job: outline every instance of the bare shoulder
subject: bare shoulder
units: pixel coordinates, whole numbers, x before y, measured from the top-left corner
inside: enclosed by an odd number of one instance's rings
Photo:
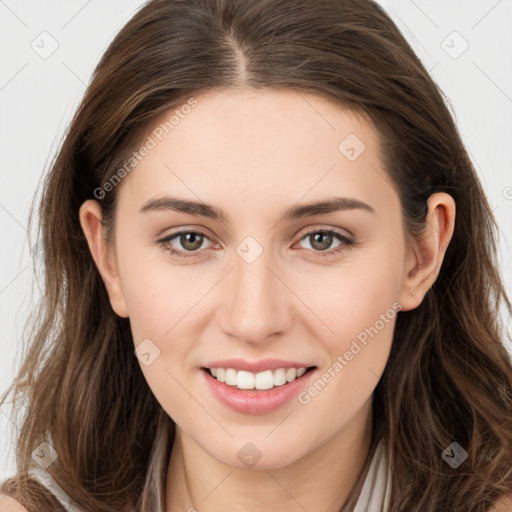
[[[22,506],[19,502],[12,498],[8,496],[0,494],[0,512],[28,512],[27,509]]]
[[[511,512],[512,510],[512,494],[505,496],[500,499],[496,503],[489,511],[490,512]],[[1,510],[0,508],[0,512],[2,512]]]

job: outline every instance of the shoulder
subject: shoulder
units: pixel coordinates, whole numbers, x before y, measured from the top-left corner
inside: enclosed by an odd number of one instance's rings
[[[505,496],[500,499],[493,505],[489,511],[490,512],[511,512],[512,510],[512,494],[508,494],[510,495]],[[0,511],[1,512],[1,508]]]
[[[28,512],[26,508],[25,508],[18,502],[14,499],[8,496],[0,494],[0,512]]]

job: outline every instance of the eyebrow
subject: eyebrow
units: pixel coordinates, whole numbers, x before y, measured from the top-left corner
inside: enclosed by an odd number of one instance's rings
[[[227,222],[227,216],[224,211],[204,202],[187,200],[168,196],[147,200],[140,209],[140,213],[144,213],[152,211],[167,211],[169,210],[203,217],[223,222]],[[360,210],[375,214],[376,212],[373,207],[357,199],[341,197],[333,197],[325,200],[307,203],[293,206],[284,212],[282,216],[282,220],[292,220],[312,216],[347,210]]]

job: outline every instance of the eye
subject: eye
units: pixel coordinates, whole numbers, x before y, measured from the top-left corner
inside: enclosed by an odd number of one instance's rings
[[[335,255],[346,249],[352,248],[356,245],[355,241],[344,234],[336,230],[331,230],[323,229],[321,230],[316,230],[310,231],[303,236],[300,241],[305,240],[309,242],[311,250],[315,251],[315,256],[324,257]],[[333,245],[332,244],[336,239],[339,243],[333,250],[326,250]]]
[[[162,239],[158,240],[158,243],[166,250],[175,256],[187,258],[188,257],[196,257],[205,239],[208,240],[208,238],[203,232],[189,230],[185,230],[167,236]],[[176,239],[183,249],[176,249],[172,246],[171,241]]]

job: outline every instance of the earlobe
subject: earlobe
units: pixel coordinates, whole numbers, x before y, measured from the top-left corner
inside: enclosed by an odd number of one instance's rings
[[[452,197],[445,193],[435,193],[430,196],[427,202],[428,208],[425,230],[421,236],[413,240],[408,250],[404,278],[399,299],[403,311],[412,310],[419,306],[428,291],[437,279],[446,251],[453,234],[455,223],[455,203]]]
[[[121,317],[129,317],[122,289],[120,278],[117,269],[116,257],[114,249],[109,247],[103,235],[101,206],[97,200],[87,200],[81,206],[79,212],[79,219],[93,259],[105,285],[113,310]]]

